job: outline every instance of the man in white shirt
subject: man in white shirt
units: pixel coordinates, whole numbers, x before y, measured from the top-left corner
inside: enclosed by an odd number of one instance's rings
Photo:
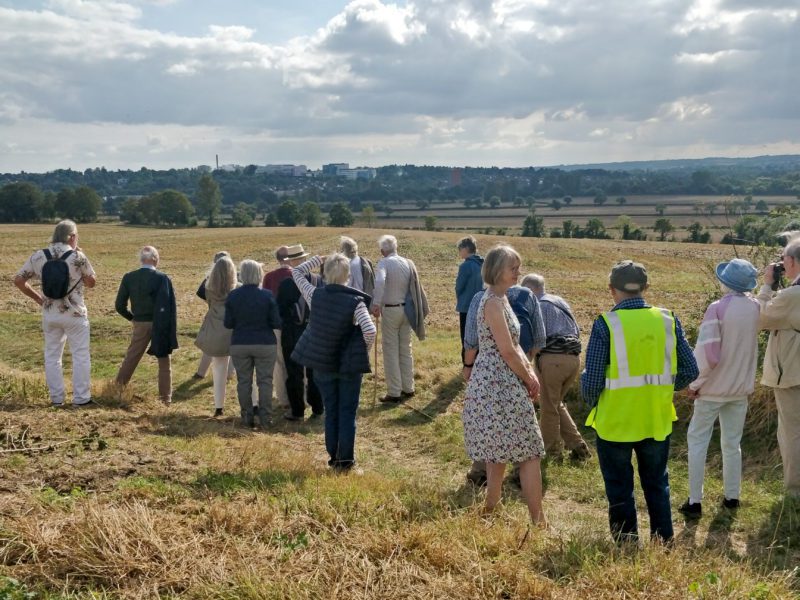
[[[73,366],[73,407],[92,405],[90,373],[91,366],[89,349],[90,337],[90,328],[82,289],[94,287],[96,282],[95,273],[88,259],[78,246],[78,234],[76,224],[70,220],[63,220],[56,225],[50,246],[45,250],[38,250],[32,254],[14,278],[15,287],[42,307],[42,327],[44,335],[44,353],[45,375],[52,405],[56,407],[64,407],[65,393],[62,366],[62,359],[65,342],[69,342]],[[33,279],[41,280],[44,265],[52,261],[64,261],[68,272],[68,284],[63,297],[51,298],[31,287],[29,281]]]
[[[380,401],[397,403],[414,395],[413,361],[411,336],[412,330],[404,309],[411,279],[411,268],[407,260],[397,254],[397,239],[390,235],[382,235],[378,241],[382,258],[377,264],[375,272],[375,286],[372,305],[372,313],[377,317],[383,317],[384,327],[382,341],[385,377],[387,385],[387,394]]]
[[[351,238],[346,236],[340,236],[340,252],[346,256],[350,261],[350,277],[347,285],[372,296],[374,292],[375,282],[375,275],[373,267],[368,259],[359,255],[357,242]]]

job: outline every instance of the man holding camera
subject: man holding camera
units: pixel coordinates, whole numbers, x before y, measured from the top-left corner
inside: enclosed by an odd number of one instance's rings
[[[767,267],[764,276],[764,283],[757,297],[761,308],[760,327],[771,331],[764,360],[762,383],[773,388],[778,412],[778,429],[777,434],[783,465],[785,487],[788,495],[800,498],[800,236],[795,235],[784,248],[780,261]],[[789,285],[776,293],[783,272]]]

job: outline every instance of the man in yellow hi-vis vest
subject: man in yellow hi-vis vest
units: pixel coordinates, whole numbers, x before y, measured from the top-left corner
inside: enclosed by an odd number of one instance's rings
[[[612,534],[616,541],[635,540],[638,536],[637,517],[634,495],[632,452],[636,453],[640,481],[648,508],[652,538],[668,541],[673,537],[668,470],[669,441],[676,415],[673,403],[673,391],[684,388],[698,376],[698,369],[693,353],[686,340],[678,318],[670,310],[649,306],[641,296],[648,287],[647,271],[643,265],[627,260],[615,264],[609,276],[609,286],[615,307],[595,320],[587,348],[585,369],[581,377],[583,399],[593,407],[585,425],[595,428],[597,438],[597,453],[609,503],[609,521]]]

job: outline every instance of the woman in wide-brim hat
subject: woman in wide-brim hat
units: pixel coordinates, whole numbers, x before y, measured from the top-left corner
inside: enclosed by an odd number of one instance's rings
[[[699,377],[689,385],[689,396],[694,399],[694,410],[687,434],[689,477],[689,498],[679,509],[687,518],[699,518],[702,514],[703,484],[705,460],[715,421],[719,418],[723,468],[723,491],[722,506],[727,509],[737,509],[740,503],[741,479],[741,454],[740,445],[748,404],[748,397],[754,390],[758,350],[759,304],[749,293],[756,285],[757,269],[748,261],[740,258],[718,264],[715,271],[724,293],[723,297],[709,306],[701,324],[694,353],[699,367]]]

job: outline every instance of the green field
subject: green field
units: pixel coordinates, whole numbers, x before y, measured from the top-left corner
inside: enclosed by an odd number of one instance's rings
[[[705,516],[696,526],[685,525],[676,511],[676,544],[619,550],[609,540],[603,483],[595,458],[584,464],[547,464],[545,506],[551,527],[547,531],[529,530],[527,512],[514,487],[506,486],[503,505],[491,519],[481,518],[482,492],[467,484],[460,413],[463,396],[453,284],[457,268],[456,233],[400,231],[400,251],[415,260],[431,302],[428,340],[415,343],[417,396],[403,405],[386,407],[374,400],[385,391],[381,378],[365,377],[359,412],[357,458],[364,475],[336,476],[327,469],[321,422],[279,423],[266,434],[239,429],[234,384],[229,384],[225,419],[213,419],[212,382],[191,380],[200,353],[192,344],[206,307],[193,295],[215,250],[228,249],[236,261],[251,257],[271,265],[273,249],[280,244],[302,243],[313,252],[330,253],[342,232],[357,238],[365,255],[376,260],[379,229],[279,228],[158,230],[107,225],[80,226],[81,243],[98,273],[98,286],[86,294],[91,321],[94,389],[99,409],[51,410],[42,376],[42,343],[37,308],[13,287],[12,276],[32,251],[46,245],[51,226],[3,226],[1,259],[4,284],[0,297],[0,577],[0,598],[107,598],[583,598],[793,598],[800,592],[800,505],[784,500],[775,433],[776,413],[769,390],[757,389],[745,430],[743,506],[735,516],[717,509],[721,493],[719,443],[713,440],[709,453]],[[585,336],[595,316],[612,305],[605,283],[610,265],[620,258],[634,258],[647,264],[652,283],[651,302],[674,309],[691,335],[716,287],[709,268],[730,254],[731,248],[712,245],[508,238],[524,258],[523,270],[544,273],[552,290],[570,300]],[[173,357],[174,404],[168,408],[158,404],[154,361],[145,357],[128,390],[121,392],[109,385],[126,347],[130,324],[114,313],[113,301],[121,274],[136,267],[136,250],[147,242],[160,248],[163,269],[174,279],[179,307],[179,349]],[[674,508],[687,496],[685,429],[691,412],[688,400],[680,395],[670,468]],[[574,392],[569,403],[577,422],[585,410]],[[477,236],[482,252],[502,237]],[[640,511],[640,530],[647,531],[646,511]]]

